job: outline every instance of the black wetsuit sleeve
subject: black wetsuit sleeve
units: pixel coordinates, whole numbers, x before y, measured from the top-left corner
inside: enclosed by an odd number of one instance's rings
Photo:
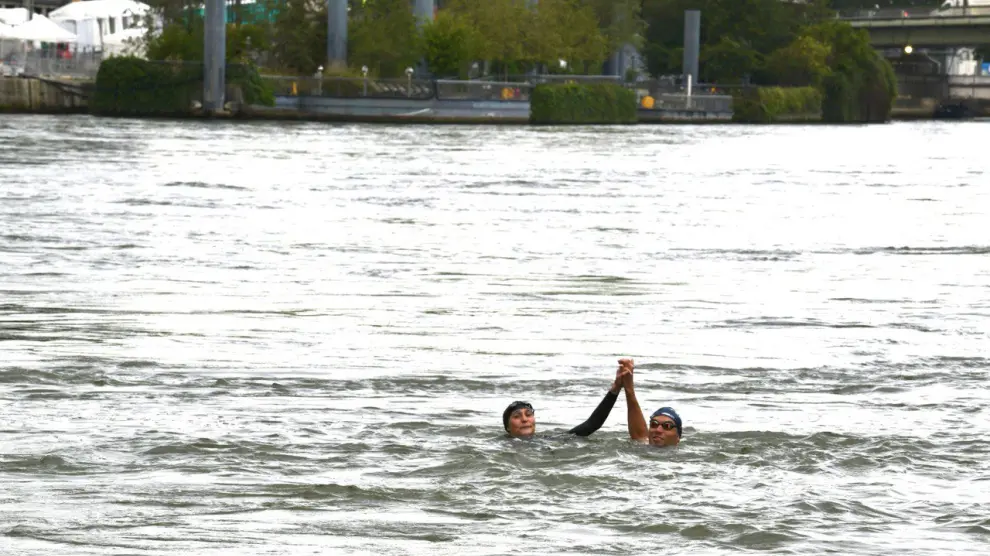
[[[575,435],[584,437],[589,436],[600,428],[606,421],[617,399],[618,393],[612,393],[610,390],[605,396],[589,418],[583,423],[575,427],[568,432]]]

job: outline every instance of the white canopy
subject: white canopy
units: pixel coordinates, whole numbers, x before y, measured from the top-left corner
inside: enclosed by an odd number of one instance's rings
[[[132,27],[103,37],[103,46],[125,46],[130,42],[141,40],[147,33],[146,29],[142,27]]]
[[[5,23],[9,25],[17,25],[28,21],[29,13],[27,9],[22,7],[17,8],[0,8],[0,23]]]
[[[24,41],[35,41],[59,43],[72,43],[76,42],[76,35],[64,29],[60,26],[43,15],[35,14],[31,20],[14,27],[8,38],[18,39]]]
[[[117,17],[129,15],[142,15],[151,8],[146,4],[132,0],[86,0],[71,2],[49,13],[48,17],[55,21],[80,21],[90,19]]]

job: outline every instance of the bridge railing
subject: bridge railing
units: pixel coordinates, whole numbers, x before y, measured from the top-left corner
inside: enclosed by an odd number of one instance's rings
[[[956,18],[978,16],[990,16],[990,6],[974,6],[976,7],[939,9],[930,7],[915,7],[848,10],[838,10],[837,18],[844,20],[884,20],[930,18]]]

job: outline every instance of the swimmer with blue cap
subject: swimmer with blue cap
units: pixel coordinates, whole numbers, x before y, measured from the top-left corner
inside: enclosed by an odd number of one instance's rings
[[[626,369],[620,365],[610,389],[588,419],[583,423],[566,432],[583,437],[589,436],[600,428],[607,419],[613,407],[626,375],[632,372],[632,368]],[[536,430],[535,408],[527,401],[515,401],[505,408],[502,416],[503,426],[509,436],[516,438],[529,438],[535,436]]]
[[[663,407],[657,410],[651,415],[648,428],[634,391],[633,376],[634,362],[630,359],[619,359],[620,368],[628,371],[622,375],[622,386],[625,392],[627,411],[627,419],[629,435],[634,441],[660,446],[675,446],[679,443],[682,436],[682,419],[672,407]]]

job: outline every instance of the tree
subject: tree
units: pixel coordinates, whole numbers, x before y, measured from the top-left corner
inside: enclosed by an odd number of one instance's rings
[[[356,13],[352,10],[348,28],[349,44],[349,60],[353,66],[364,65],[381,77],[398,77],[403,75],[406,68],[415,65],[422,55],[420,39],[411,5],[408,0],[367,0],[363,8]]]
[[[325,7],[321,10],[320,4],[306,0],[285,0],[285,4],[280,10],[273,26],[272,51],[277,63],[284,69],[306,74],[314,72],[326,60],[327,14]]]
[[[561,58],[568,63],[568,73],[578,72],[585,73],[591,68],[599,69],[607,54],[607,40],[599,27],[599,22],[593,9],[579,0],[541,0],[536,9],[530,16],[524,57],[533,64],[545,64],[555,67]]]
[[[807,35],[800,37],[787,46],[773,52],[766,60],[766,68],[773,77],[777,84],[785,86],[809,86],[820,87],[824,79],[830,71],[828,63],[831,55],[831,47]]]
[[[460,16],[477,31],[478,40],[478,56],[483,59],[498,62],[504,75],[514,69],[518,70],[517,63],[524,58],[524,43],[526,39],[527,23],[531,13],[526,0],[486,0],[482,2],[475,0],[453,0],[444,8]]]
[[[458,14],[444,10],[438,13],[434,20],[424,25],[422,30],[423,46],[428,67],[433,74],[439,76],[463,76],[467,71],[467,67],[475,57],[479,49],[479,39],[474,29]]]
[[[702,48],[700,59],[700,77],[702,81],[724,84],[739,82],[742,78],[751,76],[762,67],[762,56],[755,49],[728,36],[724,36],[715,45],[707,45]]]
[[[831,50],[828,59],[829,73],[823,80],[823,119],[833,122],[880,122],[888,120],[897,94],[897,85],[892,66],[871,47],[867,32],[840,21],[828,21],[809,28],[806,34],[817,41],[830,46]]]
[[[644,46],[643,34],[646,29],[646,25],[642,18],[643,0],[581,0],[581,4],[590,7],[594,12],[598,20],[600,29],[604,36],[608,53],[616,52],[626,44],[630,44],[638,48]]]
[[[747,72],[752,72],[758,81],[764,78],[759,64],[750,63],[755,58],[761,63],[763,57],[793,41],[807,23],[814,22],[820,2],[807,4],[772,0],[643,0],[642,16],[647,26],[645,35],[646,45],[644,49],[650,71],[656,75],[682,73],[681,60],[675,53],[682,51],[684,38],[684,10],[698,9],[702,12],[700,37],[703,57],[707,49],[709,63],[717,62],[722,64],[731,56],[737,56],[747,66],[740,68],[738,77]],[[735,55],[724,50],[732,43],[742,45],[746,50]],[[725,65],[717,69],[707,70],[708,74],[725,75]],[[707,71],[701,68],[703,74]]]

